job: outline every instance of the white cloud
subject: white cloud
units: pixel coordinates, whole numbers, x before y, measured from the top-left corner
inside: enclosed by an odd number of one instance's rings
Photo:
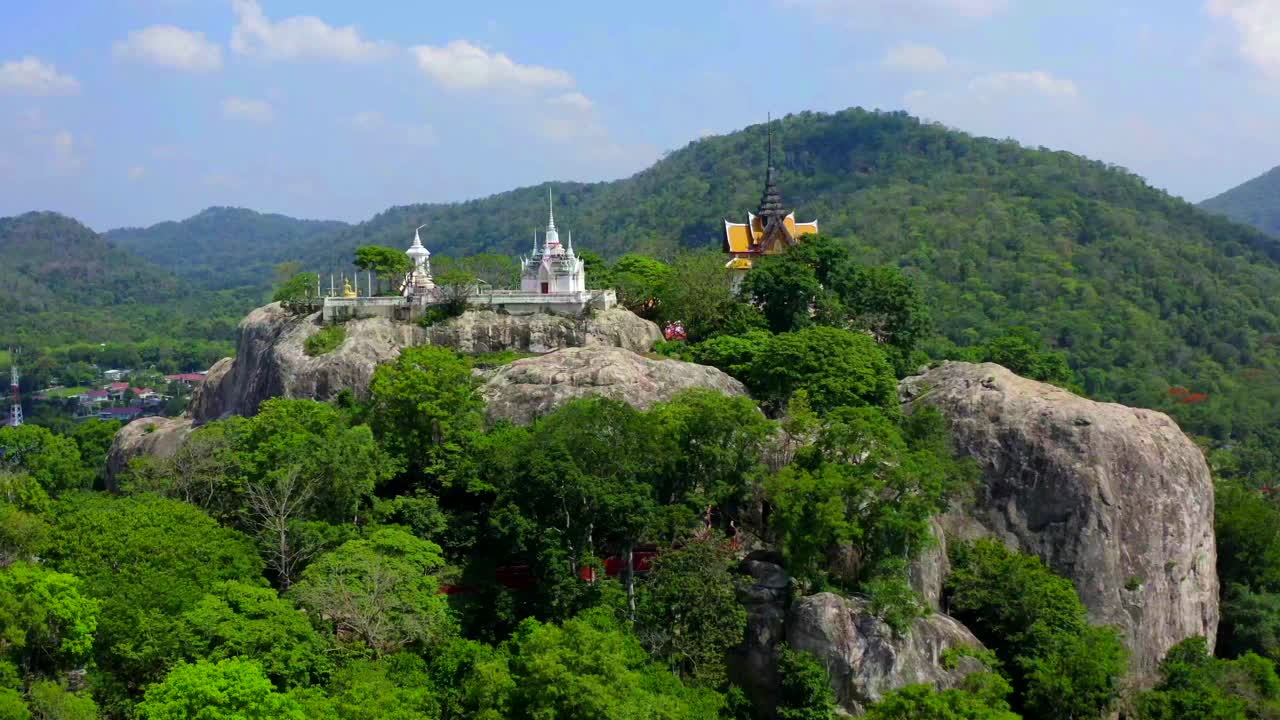
[[[141,166],[134,166],[127,169],[127,177],[132,181],[138,181],[144,178],[146,174],[145,168]]]
[[[1210,16],[1226,20],[1232,24],[1240,40],[1236,51],[1246,60],[1268,74],[1280,77],[1280,4],[1274,0],[1207,0],[1205,7]]]
[[[6,62],[0,66],[0,92],[28,95],[65,95],[78,93],[80,87],[79,82],[72,76],[58,72],[54,66],[44,62],[33,56],[27,56],[19,60]]]
[[[274,119],[274,109],[270,104],[264,101],[234,97],[230,97],[225,100],[222,107],[224,116],[229,118],[246,120],[261,123],[269,122]]]
[[[189,31],[171,25],[154,25],[143,29],[130,32],[125,40],[119,41],[114,45],[114,54],[118,57],[186,71],[214,71],[222,67],[222,50],[219,45],[208,40],[203,33]]]
[[[1010,0],[779,0],[783,7],[810,9],[828,18],[838,19],[853,25],[877,25],[902,22],[917,23],[935,23],[939,21],[955,19],[981,19],[994,15],[1010,4]]]
[[[238,54],[259,57],[270,60],[292,60],[324,59],[346,62],[360,62],[378,59],[387,55],[388,49],[380,44],[363,39],[355,26],[334,27],[313,16],[296,16],[273,22],[267,18],[257,0],[233,0],[232,4],[239,21],[232,30],[231,49]]]
[[[463,40],[455,40],[443,47],[422,45],[409,48],[420,70],[440,85],[453,89],[489,89],[493,88],[512,89],[543,89],[566,88],[573,86],[573,78],[563,70],[533,65],[523,65],[515,62],[504,54],[490,52]]]
[[[941,51],[932,46],[908,42],[889,49],[885,54],[882,60],[882,64],[889,69],[910,72],[939,72],[947,69],[949,65],[947,58]]]
[[[1016,93],[1014,94],[1035,94],[1047,97],[1074,98],[1078,96],[1078,90],[1075,84],[1070,80],[1055,77],[1045,71],[1030,71],[1028,72],[997,72],[981,75],[972,79],[968,87],[982,95]]]

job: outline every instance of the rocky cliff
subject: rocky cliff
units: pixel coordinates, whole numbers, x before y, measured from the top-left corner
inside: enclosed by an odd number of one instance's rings
[[[497,352],[507,350],[536,353],[544,353],[567,347],[616,347],[637,352],[647,352],[662,336],[656,325],[623,308],[618,307],[597,312],[584,320],[549,314],[520,315],[504,315],[489,311],[470,311],[457,318],[427,329],[427,339],[430,344],[450,347],[465,353]]]
[[[740,587],[736,596],[747,610],[748,628],[744,644],[729,656],[731,673],[759,707],[772,708],[777,704],[777,652],[782,641],[817,658],[828,671],[842,710],[858,715],[888,692],[912,684],[925,683],[940,689],[957,688],[968,674],[985,669],[975,658],[958,655],[951,664],[943,657],[946,650],[983,649],[981,642],[957,620],[939,612],[915,621],[907,632],[899,634],[869,612],[867,601],[824,592],[792,600],[789,596],[790,580],[779,565],[762,559],[747,559],[741,568],[753,581]]]
[[[746,395],[745,387],[738,381],[715,368],[665,358],[651,359],[622,348],[606,347],[568,348],[536,357],[519,360],[490,372],[481,390],[490,420],[506,419],[523,425],[576,398],[592,395],[599,395],[619,400],[641,409],[669,399],[682,390],[693,388],[710,388],[731,395]]]
[[[956,443],[981,464],[983,474],[974,509],[942,520],[952,534],[967,537],[988,533],[1023,551],[1040,556],[1054,571],[1072,580],[1094,622],[1122,627],[1131,653],[1131,671],[1140,679],[1149,678],[1168,648],[1187,637],[1200,634],[1213,643],[1218,621],[1218,588],[1213,521],[1213,484],[1203,455],[1170,418],[1162,413],[1088,400],[1053,386],[1028,380],[994,364],[948,363],[899,384],[906,409],[925,404],[939,408],[949,421]]]
[[[791,648],[811,653],[827,668],[840,705],[848,711],[859,713],[891,691],[908,685],[924,683],[943,690],[958,687],[968,674],[985,669],[982,663],[971,657],[958,656],[953,667],[948,667],[943,654],[949,650],[979,650],[984,647],[963,624],[939,612],[916,620],[905,634],[899,635],[869,611],[867,601],[824,592],[799,599],[788,613],[786,639]]]
[[[561,348],[612,348],[621,353],[646,352],[661,335],[655,324],[621,308],[598,312],[581,319],[545,314],[510,316],[488,311],[469,311],[459,317],[428,328],[381,319],[354,320],[344,324],[345,340],[335,350],[312,358],[303,351],[306,339],[321,330],[317,315],[300,317],[289,314],[276,303],[253,310],[239,325],[236,357],[221,359],[211,367],[203,384],[196,391],[185,419],[142,418],[127,426],[115,438],[108,459],[109,482],[137,455],[150,452],[172,455],[193,426],[233,415],[253,416],[263,401],[275,397],[330,399],[346,388],[362,396],[377,365],[396,359],[403,348],[427,344],[446,346],[468,353],[505,351],[547,352]],[[670,373],[647,373],[624,392],[616,393],[621,384],[602,382],[602,392],[641,403],[664,397],[697,381]],[[740,393],[742,387],[725,376],[715,379],[716,386],[732,386]],[[669,392],[662,389],[663,382],[672,382]],[[616,371],[610,377],[625,384]]]
[[[404,347],[429,344],[451,347],[466,353],[505,351],[544,352],[567,347],[615,347],[644,352],[661,336],[655,324],[618,307],[580,319],[545,314],[510,316],[488,311],[470,311],[447,322],[428,328],[381,319],[354,320],[344,324],[346,339],[336,350],[312,358],[304,353],[305,340],[321,329],[316,315],[298,318],[274,304],[253,310],[240,324],[236,358],[217,362],[192,402],[190,414],[197,423],[237,414],[253,415],[264,400],[274,397],[329,399],[345,388],[362,395],[377,365],[395,359]]]

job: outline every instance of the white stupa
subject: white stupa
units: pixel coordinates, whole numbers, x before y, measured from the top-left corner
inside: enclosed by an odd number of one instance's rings
[[[430,270],[430,253],[421,242],[420,231],[424,224],[416,229],[413,242],[406,252],[415,265],[406,278],[403,287],[403,296],[408,297],[421,297],[435,287]]]

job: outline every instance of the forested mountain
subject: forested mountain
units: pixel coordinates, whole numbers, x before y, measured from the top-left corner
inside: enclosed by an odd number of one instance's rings
[[[29,353],[72,344],[133,344],[151,340],[170,347],[185,341],[200,346],[209,345],[213,358],[228,348],[238,316],[261,298],[247,294],[216,293],[195,289],[165,270],[109,242],[76,220],[51,212],[34,212],[0,220],[0,302],[5,309],[0,327],[0,346],[20,346]]]
[[[1223,193],[1200,203],[1200,207],[1212,212],[1224,215],[1239,222],[1251,225],[1273,235],[1280,235],[1280,167],[1276,167],[1261,175]]]
[[[280,262],[297,259],[298,250],[314,239],[347,227],[346,223],[335,221],[301,220],[278,214],[264,214],[241,208],[211,207],[190,218],[177,222],[169,221],[143,228],[124,228],[108,231],[104,236],[113,243],[165,268],[196,286],[214,290],[250,285],[263,287],[271,281],[273,267]]]
[[[1065,152],[1025,148],[1014,142],[976,138],[900,114],[853,109],[833,114],[801,113],[776,122],[775,141],[783,199],[802,221],[817,217],[822,232],[849,240],[861,262],[898,265],[920,282],[942,339],[931,348],[942,353],[949,344],[971,345],[1018,325],[1039,331],[1051,347],[1065,350],[1091,395],[1172,410],[1199,431],[1222,438],[1237,430],[1249,434],[1279,425],[1275,341],[1280,335],[1280,243],[1255,230],[1203,212],[1122,169]],[[736,133],[694,141],[633,178],[607,183],[552,183],[559,226],[572,229],[576,247],[614,256],[636,248],[716,246],[726,217],[740,222],[758,203],[765,163],[764,127],[754,126]],[[427,223],[423,239],[435,254],[520,253],[530,245],[532,227],[545,222],[547,183],[461,204],[399,206],[339,233],[308,255],[322,272],[348,261],[355,246],[373,243],[403,247],[418,224]],[[1188,387],[1192,394],[1169,396],[1169,387]]]

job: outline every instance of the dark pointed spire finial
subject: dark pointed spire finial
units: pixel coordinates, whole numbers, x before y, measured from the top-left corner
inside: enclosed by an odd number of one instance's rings
[[[772,130],[771,113],[767,113],[767,167],[772,169],[773,165],[772,160]]]

